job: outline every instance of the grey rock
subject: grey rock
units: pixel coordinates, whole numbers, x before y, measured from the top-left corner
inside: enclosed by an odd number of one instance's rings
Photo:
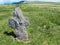
[[[27,40],[28,38],[28,34],[26,28],[29,24],[29,20],[25,17],[24,17],[22,12],[20,8],[18,6],[16,9],[15,7],[13,18],[10,18],[9,21],[9,26],[14,29],[16,30],[16,35],[18,39],[23,40]]]

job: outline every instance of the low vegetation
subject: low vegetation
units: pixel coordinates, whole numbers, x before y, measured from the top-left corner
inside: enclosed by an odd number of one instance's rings
[[[26,44],[27,43],[19,42],[15,40],[14,39],[12,36],[12,34],[7,34],[4,32],[9,32],[7,33],[14,32],[15,34],[15,30],[10,28],[8,25],[8,19],[11,17],[13,17],[13,11],[16,6],[14,5],[12,5],[0,6],[0,45],[60,45],[60,5],[48,4],[23,4],[25,5],[20,5],[21,10],[22,9],[24,16],[28,17],[30,21],[30,24],[27,28],[27,32],[28,30],[30,42]]]

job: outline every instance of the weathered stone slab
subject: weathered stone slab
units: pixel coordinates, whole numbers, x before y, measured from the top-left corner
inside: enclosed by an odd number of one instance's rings
[[[16,9],[15,7],[14,14],[13,18],[10,18],[9,21],[9,26],[14,29],[16,30],[16,35],[18,39],[23,40],[27,40],[28,38],[28,34],[26,28],[26,26],[30,25],[29,24],[29,20],[23,16],[23,14],[20,8],[18,6]]]

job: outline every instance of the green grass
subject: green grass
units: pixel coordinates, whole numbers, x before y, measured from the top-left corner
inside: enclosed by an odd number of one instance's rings
[[[30,24],[27,28],[28,34],[29,32],[29,37],[31,42],[26,44],[26,43],[21,42],[17,42],[17,41],[12,39],[14,38],[3,33],[6,31],[9,32],[13,32],[11,31],[15,32],[15,30],[11,29],[8,25],[8,19],[13,16],[13,11],[16,6],[15,5],[5,6],[0,6],[0,45],[60,45],[60,5],[55,5],[51,4],[47,5],[49,4],[40,4],[42,5],[38,4],[25,4],[27,5],[22,5],[20,6],[23,12],[24,16],[27,16],[29,18],[30,22]]]

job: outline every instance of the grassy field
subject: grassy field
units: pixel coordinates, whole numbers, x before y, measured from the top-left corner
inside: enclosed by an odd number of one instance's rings
[[[29,18],[30,22],[30,24],[27,28],[28,34],[29,32],[29,37],[31,42],[28,43],[18,42],[15,40],[14,40],[12,36],[4,33],[5,32],[9,32],[7,33],[14,32],[15,34],[15,30],[11,29],[8,25],[8,19],[13,16],[13,11],[16,6],[12,5],[7,6],[9,5],[4,6],[0,6],[0,45],[60,45],[60,5],[46,4],[23,4],[25,5],[20,5],[21,8],[25,17],[26,16]]]

